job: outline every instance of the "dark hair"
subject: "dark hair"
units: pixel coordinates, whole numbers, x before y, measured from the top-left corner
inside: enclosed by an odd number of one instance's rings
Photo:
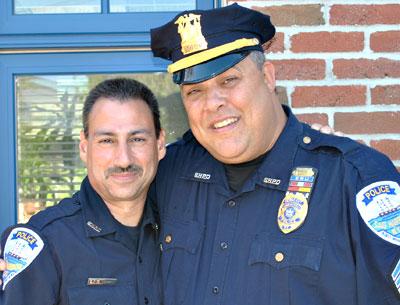
[[[91,89],[86,98],[83,106],[82,119],[84,132],[86,139],[88,136],[88,130],[89,128],[88,123],[89,115],[95,103],[101,98],[113,99],[122,102],[134,99],[139,99],[144,101],[149,107],[152,113],[157,138],[159,138],[161,127],[158,103],[152,91],[143,84],[133,79],[123,78],[116,78],[103,81],[98,84],[92,89]]]

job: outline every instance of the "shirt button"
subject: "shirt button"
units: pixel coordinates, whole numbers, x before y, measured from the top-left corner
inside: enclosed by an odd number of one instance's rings
[[[149,304],[149,299],[146,297],[144,297],[144,302],[145,304]]]
[[[218,286],[214,286],[212,289],[212,291],[214,294],[218,294],[219,292],[219,287]]]
[[[307,136],[303,137],[303,143],[308,144],[312,143],[311,142],[311,138]]]
[[[225,242],[221,242],[220,245],[221,249],[225,250],[226,249],[228,248],[228,244]]]
[[[138,262],[141,264],[143,261],[141,256],[138,257]]]
[[[172,242],[172,235],[169,234],[165,236],[165,242],[168,244]]]
[[[283,261],[284,259],[284,254],[282,252],[278,252],[275,254],[275,258],[276,262],[280,262],[279,263]]]
[[[229,202],[228,200],[228,206],[231,207],[235,207],[236,206],[236,202],[234,200],[230,200]]]

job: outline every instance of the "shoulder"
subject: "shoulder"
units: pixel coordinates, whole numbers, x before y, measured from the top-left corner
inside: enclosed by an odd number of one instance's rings
[[[172,166],[176,168],[176,166],[187,166],[193,163],[193,160],[203,159],[209,155],[205,148],[201,146],[195,138],[191,131],[189,129],[183,136],[180,140],[170,144],[167,147],[167,153],[165,158],[160,162],[160,167],[162,171],[166,167],[168,168]]]
[[[332,135],[323,134],[310,128],[308,125],[304,129],[304,136],[308,136],[312,140],[308,144],[303,141],[299,141],[301,146],[306,150],[319,153],[325,153],[330,154],[341,160],[346,168],[349,168],[355,171],[361,181],[365,184],[384,179],[399,181],[399,174],[390,159],[385,155],[365,145],[346,137],[340,137]]]
[[[81,210],[81,205],[78,198],[77,193],[71,198],[67,198],[62,200],[56,205],[48,208],[31,217],[28,223],[28,225],[34,228],[39,231],[41,231],[47,226],[56,224],[60,220],[66,217],[72,216]]]

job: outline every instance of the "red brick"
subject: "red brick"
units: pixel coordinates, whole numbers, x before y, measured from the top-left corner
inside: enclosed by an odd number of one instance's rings
[[[334,114],[334,129],[342,131],[347,134],[371,134],[378,133],[376,134],[389,133],[400,133],[400,112],[374,112],[368,113],[364,112],[356,113],[341,113],[339,112]]]
[[[366,86],[326,86],[322,87],[318,86],[310,86],[308,87],[296,87],[292,95],[292,107],[298,107],[339,106],[343,106],[364,105],[366,101]]]
[[[314,32],[312,33],[300,33],[292,36],[291,41],[291,50],[294,52],[341,52],[362,51],[364,48],[364,34],[361,32]]]
[[[400,104],[400,85],[390,85],[386,86],[376,86],[375,88],[371,89],[371,96],[372,104]]]
[[[276,26],[308,25],[321,25],[325,24],[323,17],[323,14],[321,9],[321,5],[313,4],[309,5],[289,5],[277,6],[261,7],[255,6],[251,8],[271,16],[272,23]]]
[[[278,32],[280,33],[276,33],[274,38],[271,43],[269,43],[266,50],[264,51],[267,53],[276,53],[280,52],[280,53],[284,52],[284,33]]]
[[[316,123],[323,125],[328,125],[328,118],[327,114],[323,113],[312,113],[308,114],[297,114],[296,117],[301,121],[311,125],[311,124]]]
[[[400,158],[400,140],[372,140],[370,146],[376,149],[385,154],[392,160],[399,160]]]
[[[378,52],[399,52],[400,50],[400,31],[389,31],[385,32],[376,32],[371,34],[370,41],[370,47],[373,51]]]
[[[332,5],[330,12],[330,24],[335,25],[359,25],[382,24],[396,24],[400,23],[400,5],[396,4],[386,4],[384,5]]]
[[[279,80],[320,80],[325,78],[325,61],[318,59],[301,59],[299,60],[272,60],[271,62],[274,64],[276,72],[276,78]]]
[[[380,58],[376,60],[364,59],[338,59],[333,61],[333,73],[339,78],[375,78],[396,77],[400,77],[400,61],[391,60],[383,58]]]

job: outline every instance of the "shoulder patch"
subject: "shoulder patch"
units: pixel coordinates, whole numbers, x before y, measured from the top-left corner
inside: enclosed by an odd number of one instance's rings
[[[400,188],[398,183],[393,181],[380,181],[371,184],[365,187],[356,194],[356,202],[357,208],[364,221],[371,230],[380,237],[389,242],[396,245],[400,245]]]
[[[6,241],[4,249],[4,258],[7,264],[7,269],[3,273],[3,291],[7,284],[16,276],[28,267],[35,259],[44,247],[44,243],[40,236],[32,230],[24,227],[17,227],[11,231]]]

